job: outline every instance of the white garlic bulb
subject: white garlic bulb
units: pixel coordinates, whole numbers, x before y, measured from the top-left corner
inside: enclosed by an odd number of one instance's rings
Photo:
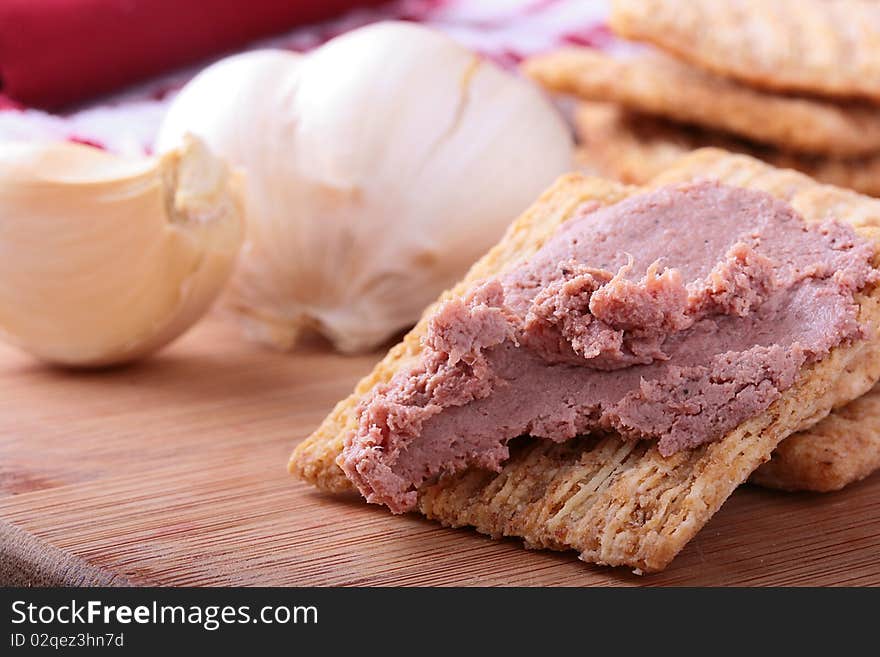
[[[225,164],[211,155],[200,141],[188,137],[179,148],[159,158],[123,158],[91,147],[68,143],[0,143],[0,334],[40,359],[67,366],[101,366],[126,362],[156,350],[182,333],[204,314],[227,280],[243,238],[243,192]]]
[[[538,89],[464,49],[444,35],[414,24],[391,22],[365,27],[337,38],[304,57],[273,50],[227,58],[202,72],[174,100],[160,131],[158,149],[173,148],[188,130],[202,136],[214,150],[247,172],[247,240],[231,287],[230,304],[243,318],[251,334],[282,349],[292,346],[303,328],[314,328],[330,338],[338,349],[349,352],[372,348],[415,321],[427,304],[464,274],[470,264],[500,237],[508,224],[554,179],[571,168],[573,144],[567,125]]]

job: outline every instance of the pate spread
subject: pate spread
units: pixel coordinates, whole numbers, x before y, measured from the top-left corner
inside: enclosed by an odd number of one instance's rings
[[[560,442],[595,430],[613,430],[626,438],[656,440],[664,457],[718,439],[744,421],[762,412],[794,383],[801,367],[824,357],[835,345],[864,337],[854,293],[879,277],[872,265],[873,247],[847,226],[832,220],[808,226],[788,204],[762,193],[705,181],[661,188],[603,208],[587,205],[534,255],[509,272],[483,282],[466,297],[445,302],[430,319],[419,361],[374,389],[361,406],[358,426],[347,439],[338,463],[367,499],[401,513],[414,508],[418,486],[439,476],[473,466],[497,470],[508,457],[508,440],[524,434]]]

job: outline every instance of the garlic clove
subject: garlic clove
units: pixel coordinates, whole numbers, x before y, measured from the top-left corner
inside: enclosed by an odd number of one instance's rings
[[[224,286],[232,270],[243,236],[240,180],[196,138],[186,138],[180,147],[158,158],[123,158],[90,147],[71,143],[36,144],[0,143],[0,335],[41,359],[64,366],[102,366],[126,362],[153,352],[181,334],[203,315]]]
[[[205,70],[179,93],[162,124],[157,144],[160,151],[173,147],[188,130],[201,135],[215,151],[247,172],[247,240],[224,302],[239,316],[248,334],[281,349],[291,348],[303,330],[318,330],[344,353],[371,349],[416,321],[424,306],[460,278],[475,259],[499,239],[509,223],[558,176],[572,169],[574,147],[568,126],[537,87],[474,55],[447,36],[415,24],[390,22],[371,25],[342,35],[303,57],[270,50],[226,59]]]

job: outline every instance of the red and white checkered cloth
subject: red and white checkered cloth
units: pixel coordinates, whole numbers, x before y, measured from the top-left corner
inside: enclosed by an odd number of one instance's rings
[[[375,9],[355,10],[337,19],[296,29],[282,36],[256,43],[252,47],[280,47],[304,52],[346,31],[376,21],[394,19],[418,21],[443,31],[473,50],[505,66],[514,67],[524,56],[568,45],[604,46],[614,41],[604,25],[607,8],[606,0],[399,0]],[[150,153],[160,123],[169,103],[178,89],[198,71],[198,67],[173,73],[71,113],[60,115],[14,106],[0,107],[0,139],[29,140],[70,140],[88,143],[124,154]]]

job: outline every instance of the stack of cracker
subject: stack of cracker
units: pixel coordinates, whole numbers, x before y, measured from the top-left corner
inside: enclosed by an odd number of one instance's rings
[[[575,119],[582,144],[581,161],[586,170],[641,185],[669,167],[686,152],[709,145],[751,155],[779,167],[800,170],[817,180],[880,197],[880,3],[868,0],[730,0],[614,0],[610,23],[618,36],[652,45],[616,56],[586,49],[567,50],[533,58],[525,64],[525,72],[550,90],[573,95],[582,100]]]
[[[619,182],[575,174],[562,178],[513,224],[502,241],[473,267],[465,279],[438,301],[464,295],[484,278],[502,273],[529,256],[585,203],[608,205],[657,185],[706,178],[768,193],[790,203],[808,223],[835,217],[880,245],[880,201],[840,187],[880,196],[880,3],[854,0],[615,0],[611,24],[619,35],[660,47],[619,58],[589,50],[564,51],[529,60],[524,70],[551,90],[582,98],[577,117],[586,168]],[[577,550],[585,561],[649,571],[662,570],[714,514],[737,487],[748,480],[783,489],[835,490],[880,468],[880,353],[880,288],[874,286],[859,298],[860,318],[870,329],[867,339],[835,349],[829,357],[803,370],[797,383],[764,412],[738,426],[719,441],[662,458],[653,443],[625,440],[614,434],[585,435],[561,444],[524,437],[511,444],[511,456],[499,473],[473,468],[419,488],[418,511],[448,526],[472,526],[488,535],[521,537],[531,547]],[[426,326],[435,304],[417,325],[293,453],[290,472],[324,490],[339,492],[354,489],[336,462],[345,439],[358,422],[358,406],[373,389],[419,358]]]

